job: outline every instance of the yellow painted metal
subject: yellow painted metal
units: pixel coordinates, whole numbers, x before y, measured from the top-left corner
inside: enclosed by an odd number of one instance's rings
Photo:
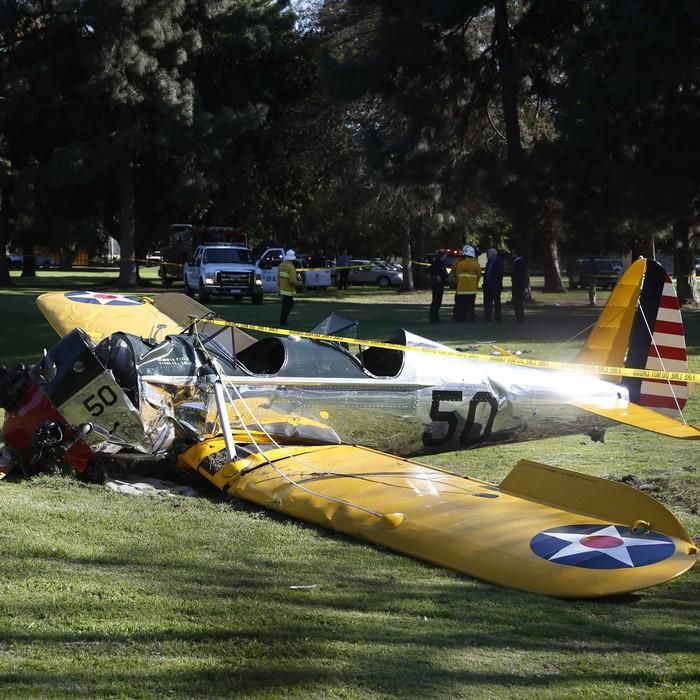
[[[638,259],[627,269],[614,288],[584,346],[576,358],[576,362],[583,365],[596,365],[623,366],[642,282],[646,267],[646,259]]]
[[[198,472],[223,491],[258,504],[493,583],[564,598],[596,597],[628,592],[659,584],[683,573],[695,564],[697,551],[689,535],[671,513],[651,497],[628,486],[524,461],[498,486],[357,446],[264,447],[264,455],[250,446],[253,454],[217,468],[215,456],[222,454],[223,440],[217,437],[190,448],[178,460],[179,466]],[[626,528],[647,528],[670,537],[674,548],[669,557],[652,564],[600,570],[562,564],[536,555],[530,546],[534,537],[555,528],[577,525],[622,526]]]
[[[38,307],[54,329],[62,336],[78,327],[84,330],[95,343],[118,330],[147,338],[156,336],[161,340],[165,335],[181,332],[182,328],[171,318],[159,310],[147,299],[129,295],[134,299],[139,299],[143,302],[126,305],[119,305],[95,303],[87,303],[73,300],[63,292],[54,292],[40,295],[37,300]],[[85,292],[86,296],[98,294],[93,292]],[[113,295],[120,298],[126,295]]]
[[[626,407],[618,407],[604,408],[591,403],[573,401],[572,405],[600,416],[641,429],[675,438],[695,440],[700,439],[700,427],[687,423],[683,423],[671,417],[629,402]]]
[[[638,521],[646,522],[650,529],[686,541],[690,540],[689,535],[678,519],[660,502],[624,484],[527,460],[521,460],[499,485],[502,491],[568,511],[589,514],[601,519],[631,527]]]

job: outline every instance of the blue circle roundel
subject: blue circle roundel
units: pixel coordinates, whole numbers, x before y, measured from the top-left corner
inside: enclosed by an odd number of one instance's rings
[[[640,534],[622,526],[605,524],[589,524],[556,527],[539,533],[531,539],[530,548],[537,556],[557,564],[593,569],[620,569],[640,567],[657,563],[671,556],[676,549],[671,537],[651,531]]]
[[[65,297],[71,301],[90,304],[116,306],[133,306],[145,303],[143,300],[135,296],[87,291],[66,292]]]

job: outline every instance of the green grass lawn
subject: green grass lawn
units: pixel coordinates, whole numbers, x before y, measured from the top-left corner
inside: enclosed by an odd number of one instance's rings
[[[698,567],[670,584],[609,601],[561,601],[491,586],[223,497],[202,484],[200,497],[125,496],[62,474],[0,484],[0,697],[158,697],[429,698],[700,697]],[[332,310],[358,320],[363,338],[385,339],[398,326],[459,348],[490,341],[544,359],[572,360],[584,336],[571,339],[595,321],[598,310],[587,307],[585,292],[545,296],[535,282],[536,305],[527,308],[527,323],[517,326],[507,305],[503,324],[464,326],[427,323],[428,293],[403,294],[367,289],[301,295],[290,318],[292,326],[308,331]],[[597,475],[632,475],[678,515],[697,541],[700,536],[700,447],[618,426],[608,430],[604,444],[576,436],[431,456],[424,461],[498,482],[521,456]],[[42,273],[0,293],[0,365],[32,360],[57,339],[37,310],[33,300],[41,291],[99,286],[113,290],[114,270],[94,273]],[[276,325],[279,305],[271,299],[258,308],[247,302],[212,305],[223,317],[242,322]],[[700,372],[700,312],[685,313],[692,372]],[[687,419],[700,424],[700,391],[687,406]],[[148,293],[158,293],[151,268],[144,275]],[[446,295],[445,319],[451,309]]]

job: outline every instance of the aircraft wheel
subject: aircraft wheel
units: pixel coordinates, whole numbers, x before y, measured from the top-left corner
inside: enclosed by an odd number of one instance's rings
[[[377,283],[380,288],[386,288],[390,286],[390,282],[389,278],[385,276],[382,276],[377,279]]]
[[[202,281],[200,279],[199,288],[199,301],[202,303],[208,303],[210,296],[205,287]]]

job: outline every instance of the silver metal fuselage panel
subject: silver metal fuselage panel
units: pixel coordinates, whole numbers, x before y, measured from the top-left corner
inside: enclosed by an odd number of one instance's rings
[[[327,353],[338,354],[331,364],[344,361],[350,364],[335,377],[327,374],[328,362],[320,361],[316,370],[303,377],[298,363],[287,377],[283,370],[277,375],[226,376],[226,382],[231,396],[245,417],[243,421],[249,429],[256,429],[256,412],[265,413],[264,423],[270,424],[270,415],[276,416],[275,424],[302,419],[326,426],[344,442],[357,443],[401,455],[454,450],[497,441],[516,441],[583,432],[606,425],[606,421],[574,406],[571,402],[583,402],[605,408],[627,406],[629,396],[624,388],[589,375],[527,368],[504,364],[404,351],[399,371],[393,377],[375,376],[358,368],[358,360],[341,348],[296,340],[309,346],[302,350],[307,356],[317,349],[321,361]],[[181,413],[190,425],[197,423],[198,432],[210,434],[218,429],[206,389],[192,387],[195,395],[202,394],[198,401],[188,392],[180,407],[176,399],[173,406],[176,420]],[[153,384],[196,384],[194,377],[152,376],[140,378]],[[406,334],[406,343],[450,350],[445,346]],[[234,414],[233,427],[242,427]]]

